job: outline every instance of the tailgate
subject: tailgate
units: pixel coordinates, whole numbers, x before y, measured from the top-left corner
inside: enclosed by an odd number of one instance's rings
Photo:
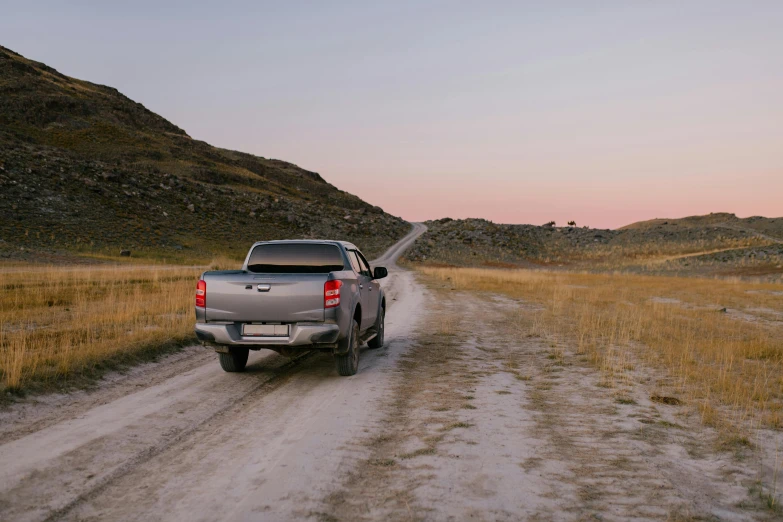
[[[206,321],[268,322],[324,321],[324,286],[329,274],[240,274],[204,274],[207,285],[206,300]]]

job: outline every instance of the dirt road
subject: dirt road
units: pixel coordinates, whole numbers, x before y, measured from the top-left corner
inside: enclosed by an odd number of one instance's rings
[[[390,267],[390,277],[383,281],[389,305],[385,349],[362,352],[359,374],[351,378],[337,377],[332,356],[316,353],[291,361],[272,353],[253,354],[246,374],[222,373],[212,353],[198,346],[109,379],[96,390],[43,398],[14,406],[0,415],[0,520],[401,520],[777,520],[781,512],[764,501],[758,486],[764,467],[746,439],[721,440],[715,430],[702,424],[697,409],[686,404],[663,404],[652,399],[658,391],[673,388],[672,377],[629,359],[623,379],[609,383],[588,356],[578,354],[566,339],[556,344],[531,333],[538,308],[531,303],[491,294],[456,291],[450,284],[424,279],[397,267],[394,260],[425,227],[417,225],[409,236],[375,263]]]
[[[0,520],[26,521],[56,519],[171,520],[296,519],[308,516],[335,485],[337,478],[362,456],[362,450],[350,444],[376,421],[384,395],[389,389],[396,358],[408,348],[413,327],[422,317],[425,295],[411,273],[397,268],[394,261],[426,227],[417,224],[409,235],[374,263],[389,266],[391,275],[383,282],[389,304],[385,349],[362,352],[359,373],[352,378],[339,377],[329,354],[311,354],[292,361],[270,352],[253,353],[245,374],[222,373],[213,354],[198,346],[156,364],[145,365],[94,392],[42,399],[35,404],[23,404],[0,417]]]

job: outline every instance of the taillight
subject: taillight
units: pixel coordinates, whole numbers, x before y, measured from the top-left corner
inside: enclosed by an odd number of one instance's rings
[[[196,292],[195,305],[196,307],[200,307],[204,308],[206,305],[206,282],[203,280],[199,280],[197,284]]]
[[[327,281],[324,285],[324,308],[331,308],[339,306],[340,302],[340,289],[342,285],[342,282],[338,280],[333,280],[331,281]]]

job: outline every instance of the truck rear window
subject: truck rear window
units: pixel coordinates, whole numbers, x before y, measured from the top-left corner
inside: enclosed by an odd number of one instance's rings
[[[251,253],[248,262],[248,271],[256,273],[325,273],[344,270],[344,260],[339,248],[335,245],[323,244],[291,243],[289,244],[266,244],[256,246]]]

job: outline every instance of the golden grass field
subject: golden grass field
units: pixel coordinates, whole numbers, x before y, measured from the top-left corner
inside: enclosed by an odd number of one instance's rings
[[[633,367],[641,362],[669,371],[678,381],[678,391],[698,405],[705,422],[718,425],[783,427],[783,285],[736,280],[516,270],[419,267],[425,275],[449,281],[455,288],[495,292],[520,298],[539,307],[534,313],[519,313],[520,333],[545,336],[561,349],[569,346],[590,356],[603,369],[608,386],[632,378]],[[113,266],[15,268],[7,267],[0,271],[4,298],[0,303],[0,390],[15,391],[67,382],[119,363],[137,361],[192,338],[194,285],[202,268],[127,265]],[[211,268],[232,268],[237,262],[223,258],[212,263]]]
[[[547,338],[556,350],[572,349],[588,355],[601,368],[607,386],[621,388],[624,380],[632,379],[639,364],[665,370],[676,382],[675,389],[662,390],[662,394],[675,395],[697,406],[704,422],[740,435],[754,427],[783,428],[783,285],[737,280],[517,270],[419,267],[427,276],[450,282],[455,289],[498,293],[521,299],[535,309],[520,310],[518,318],[520,335],[535,335]]]
[[[159,266],[128,266],[42,267],[20,269],[9,267],[0,270],[0,286],[3,290],[3,298],[0,302],[0,390],[17,392],[33,387],[48,387],[91,374],[120,363],[137,361],[193,338],[193,301],[195,282],[203,269]]]

